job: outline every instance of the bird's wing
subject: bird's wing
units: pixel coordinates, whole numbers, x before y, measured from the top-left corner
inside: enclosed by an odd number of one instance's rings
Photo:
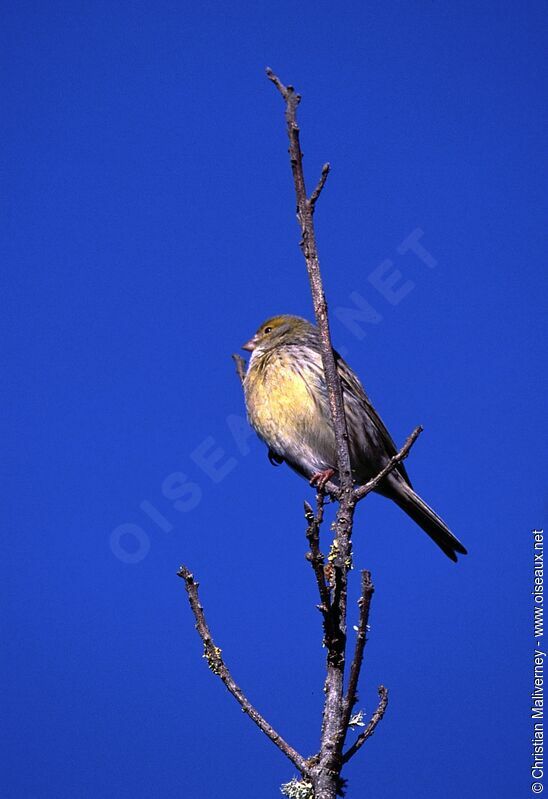
[[[338,372],[343,390],[343,395],[346,391],[352,396],[357,399],[362,406],[365,413],[373,425],[381,444],[385,450],[388,457],[392,457],[398,451],[395,444],[382,420],[376,411],[368,397],[361,383],[353,371],[339,354],[335,351],[335,356]],[[405,466],[401,463],[396,466],[396,470],[404,477],[407,483],[411,485]]]

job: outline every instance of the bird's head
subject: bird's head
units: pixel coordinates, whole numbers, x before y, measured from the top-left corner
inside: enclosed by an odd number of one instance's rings
[[[279,346],[304,342],[309,339],[315,328],[307,320],[300,317],[289,315],[279,315],[268,319],[260,326],[252,338],[243,345],[242,349],[257,354]]]

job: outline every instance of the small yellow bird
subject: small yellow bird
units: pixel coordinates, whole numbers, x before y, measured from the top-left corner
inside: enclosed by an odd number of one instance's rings
[[[332,476],[336,482],[337,450],[322,362],[318,329],[305,319],[288,314],[269,318],[243,347],[251,356],[244,382],[245,402],[250,423],[269,449],[269,459],[274,463],[286,462],[290,467],[314,484],[321,486]],[[334,353],[341,382],[349,439],[350,458],[355,482],[361,484],[376,476],[397,451],[393,441],[354,373],[339,355]],[[457,561],[456,553],[467,554],[466,549],[431,508],[413,490],[404,466],[400,463],[376,489],[378,493],[393,500],[427,533],[450,559]]]

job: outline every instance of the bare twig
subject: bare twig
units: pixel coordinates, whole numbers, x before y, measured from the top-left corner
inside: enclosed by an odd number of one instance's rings
[[[383,469],[378,474],[378,475],[370,480],[365,484],[355,490],[354,495],[356,502],[359,501],[376,488],[381,481],[401,462],[407,457],[411,448],[423,430],[422,426],[419,426],[414,429],[398,453],[391,458]]]
[[[374,588],[371,578],[371,573],[364,569],[361,573],[361,595],[358,601],[359,611],[359,618],[355,648],[354,654],[351,666],[348,685],[343,707],[343,725],[347,728],[356,700],[359,677],[363,660],[364,650],[367,639],[368,622],[370,609],[371,599],[374,592]]]
[[[343,756],[342,760],[343,764],[347,762],[352,758],[365,742],[374,732],[377,725],[383,718],[388,702],[388,691],[385,687],[381,685],[378,690],[380,699],[376,710],[367,726],[352,745]]]
[[[235,364],[237,374],[243,386],[246,373],[246,363],[245,359],[238,354],[233,354],[232,358]]]
[[[189,599],[190,605],[196,621],[196,628],[203,642],[204,648],[204,656],[212,672],[219,676],[229,691],[233,695],[244,711],[297,768],[303,776],[308,775],[309,770],[304,758],[283,739],[261,715],[248,700],[232,677],[221,655],[221,650],[215,645],[205,618],[204,611],[199,601],[198,584],[194,579],[193,575],[186,566],[182,565],[177,574],[184,580]]]
[[[330,171],[330,164],[326,163],[323,167],[319,181],[315,189],[310,197],[309,202],[312,212],[314,211],[316,203],[322,191]]]
[[[325,562],[325,558],[320,550],[319,539],[319,531],[323,520],[324,498],[323,494],[318,492],[316,499],[316,511],[315,513],[309,503],[305,501],[305,517],[308,523],[306,534],[309,543],[310,549],[306,556],[307,560],[311,563],[316,577],[320,599],[320,604],[318,607],[324,617],[324,622],[327,623],[331,606],[330,592],[326,582],[324,570]]]
[[[281,93],[284,100],[288,101],[290,93],[294,96],[297,104],[300,102],[301,96],[294,93],[294,86],[289,85],[286,87],[279,79],[271,69],[272,68],[266,67],[266,73],[269,79],[273,82],[276,87]]]

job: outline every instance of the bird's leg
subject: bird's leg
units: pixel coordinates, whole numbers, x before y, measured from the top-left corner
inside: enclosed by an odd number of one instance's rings
[[[310,481],[310,485],[315,486],[322,491],[326,484],[335,473],[335,470],[331,468],[325,469],[327,470],[317,472],[311,477]]]

